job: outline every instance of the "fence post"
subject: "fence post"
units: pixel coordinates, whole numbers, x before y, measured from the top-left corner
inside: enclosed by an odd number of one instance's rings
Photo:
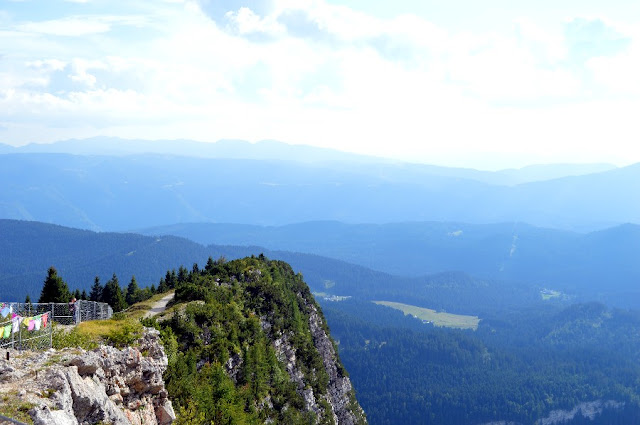
[[[51,318],[52,322],[54,318],[54,307],[53,303],[50,303],[50,307],[51,315],[52,316]]]
[[[52,348],[53,330],[53,320],[49,320],[48,323],[49,327],[50,327],[49,331],[50,335],[50,348]],[[51,309],[50,314],[52,317],[53,313],[53,309]]]

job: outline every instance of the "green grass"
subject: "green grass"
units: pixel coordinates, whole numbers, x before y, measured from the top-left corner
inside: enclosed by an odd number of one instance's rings
[[[0,394],[0,414],[7,417],[29,424],[32,424],[33,422],[28,412],[31,408],[35,407],[35,405],[31,403],[23,402],[14,391],[13,392]]]
[[[476,330],[480,320],[477,316],[459,315],[455,314],[440,312],[430,309],[395,302],[381,301],[373,301],[374,303],[396,309],[401,311],[406,315],[411,315],[421,320],[430,322],[437,326],[442,327],[462,329],[471,329]]]
[[[115,314],[111,319],[105,320],[97,320],[82,322],[72,329],[64,329],[54,330],[53,341],[54,348],[79,347],[86,349],[92,349],[103,343],[107,343],[118,347],[122,347],[134,343],[142,334],[142,327],[140,320],[148,310],[150,310],[154,304],[168,294],[168,293],[155,295],[151,298],[142,302],[134,304],[126,310]]]
[[[546,292],[542,292],[541,290],[541,296],[543,300],[548,300],[556,298],[560,298],[562,294],[560,291],[553,290],[549,290]]]

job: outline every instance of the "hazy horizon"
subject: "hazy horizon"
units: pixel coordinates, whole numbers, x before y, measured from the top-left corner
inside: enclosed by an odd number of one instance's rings
[[[629,166],[640,162],[631,162],[627,164],[618,164],[607,162],[535,162],[523,163],[517,166],[504,165],[503,167],[491,167],[487,162],[476,165],[462,165],[444,161],[433,161],[408,158],[405,159],[350,151],[331,147],[315,146],[303,143],[294,144],[272,139],[252,141],[239,139],[222,139],[210,142],[195,140],[146,139],[103,136],[96,136],[87,138],[75,138],[42,142],[37,141],[14,145],[1,140],[0,143],[18,149],[36,146],[51,146],[58,143],[73,142],[97,141],[104,138],[110,141],[127,142],[148,142],[162,144],[170,143],[191,142],[213,145],[220,143],[231,142],[247,143],[253,145],[276,143],[295,148],[316,148],[348,155],[355,155],[379,159],[383,161],[391,161],[401,163],[427,165],[450,168],[463,168],[485,172],[496,172],[516,170],[522,170],[535,167],[556,167],[591,166],[600,167],[604,170]],[[164,153],[163,146],[159,146],[157,150],[147,153]],[[492,155],[487,152],[487,156]]]

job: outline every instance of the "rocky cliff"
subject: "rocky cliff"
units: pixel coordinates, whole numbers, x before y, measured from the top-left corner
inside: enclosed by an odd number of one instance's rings
[[[19,409],[27,410],[35,425],[62,425],[108,423],[122,425],[169,425],[176,419],[162,377],[167,366],[167,359],[159,339],[159,331],[147,329],[137,345],[120,350],[109,346],[102,346],[92,352],[79,349],[49,350],[45,352],[9,352],[9,361],[4,356],[0,363],[0,392],[4,403],[14,403]]]

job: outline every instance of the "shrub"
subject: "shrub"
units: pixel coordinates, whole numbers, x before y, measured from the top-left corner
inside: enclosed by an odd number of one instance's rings
[[[111,330],[106,337],[107,341],[114,346],[120,348],[134,344],[142,335],[143,329],[142,324],[137,323],[126,322],[116,328]]]

